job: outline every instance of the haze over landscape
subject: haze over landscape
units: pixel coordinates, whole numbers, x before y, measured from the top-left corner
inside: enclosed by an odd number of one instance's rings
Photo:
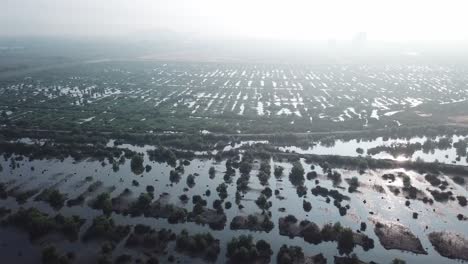
[[[468,30],[468,2],[459,0],[352,0],[348,1],[264,0],[177,0],[0,0],[0,258],[2,263],[276,263],[280,264],[463,263],[468,262]]]

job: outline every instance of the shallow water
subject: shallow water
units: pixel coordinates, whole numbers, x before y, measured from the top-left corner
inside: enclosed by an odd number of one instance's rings
[[[354,157],[361,156],[356,151],[357,148],[362,148],[365,153],[367,149],[379,146],[389,146],[396,143],[419,143],[423,144],[427,139],[427,137],[415,137],[408,139],[398,138],[400,139],[389,139],[384,141],[383,137],[379,137],[369,141],[353,139],[348,141],[340,140],[336,140],[334,146],[326,146],[318,144],[312,147],[305,149],[295,146],[279,147],[279,150],[284,151],[294,152],[302,154],[333,155],[349,156]],[[435,149],[434,152],[425,153],[421,150],[416,151],[412,156],[408,157],[403,156],[403,155],[395,157],[388,153],[382,152],[371,156],[372,158],[381,159],[388,159],[404,161],[405,160],[411,160],[415,161],[419,158],[427,162],[433,162],[437,160],[442,163],[461,165],[468,166],[468,163],[465,156],[459,161],[454,160],[457,158],[456,149],[453,147],[445,150]],[[461,139],[465,139],[465,136],[452,135],[452,141],[456,142]],[[436,137],[435,140],[439,140],[440,137]]]
[[[359,245],[353,250],[362,260],[389,263],[393,258],[398,257],[410,263],[459,263],[440,256],[432,247],[427,237],[428,232],[444,230],[456,231],[468,237],[466,222],[457,221],[456,215],[461,212],[468,216],[468,209],[460,207],[456,201],[445,203],[435,202],[433,206],[426,205],[419,201],[412,201],[409,208],[403,205],[406,200],[402,197],[396,197],[386,188],[387,183],[379,176],[385,173],[404,170],[378,170],[359,175],[356,171],[340,170],[343,180],[341,185],[345,189],[337,189],[342,193],[351,197],[351,208],[346,216],[341,217],[333,203],[327,204],[324,197],[314,197],[309,190],[315,186],[315,182],[306,180],[305,185],[309,189],[305,198],[299,198],[294,187],[287,178],[292,164],[271,160],[271,166],[281,165],[285,168],[283,178],[277,179],[272,175],[267,184],[274,190],[279,188],[286,199],[280,200],[274,195],[269,199],[274,203],[270,209],[275,227],[269,232],[231,231],[229,225],[233,217],[240,214],[250,214],[262,211],[254,203],[263,188],[257,177],[259,161],[254,164],[249,183],[250,190],[245,195],[241,203],[245,207],[240,211],[235,204],[236,181],[239,176],[238,170],[228,186],[228,197],[225,201],[230,201],[233,205],[231,209],[224,209],[228,220],[223,231],[213,231],[207,226],[202,226],[192,223],[170,224],[164,219],[125,216],[113,214],[115,221],[120,224],[147,224],[157,229],[170,228],[177,234],[184,228],[192,233],[210,231],[221,243],[221,251],[217,262],[225,262],[226,244],[232,237],[242,234],[252,234],[256,240],[264,239],[270,243],[274,252],[272,262],[276,262],[276,253],[282,244],[297,245],[303,248],[306,255],[323,253],[330,262],[334,256],[339,255],[334,242],[325,242],[318,245],[309,244],[301,238],[292,239],[279,235],[278,218],[292,213],[299,220],[309,220],[321,226],[327,223],[339,221],[345,226],[357,230],[362,222],[366,222],[368,227],[365,233],[375,241],[375,248],[365,253]],[[0,160],[3,170],[0,182],[9,183],[9,189],[15,186],[21,186],[20,190],[27,190],[38,187],[45,188],[58,183],[57,188],[69,198],[74,198],[85,191],[92,182],[85,182],[86,176],[92,176],[94,181],[99,180],[104,183],[103,188],[96,195],[114,185],[116,189],[111,193],[111,197],[117,197],[126,187],[131,190],[135,198],[150,185],[155,186],[155,198],[166,191],[170,196],[170,202],[191,210],[192,203],[183,204],[177,197],[185,192],[187,174],[200,173],[195,179],[196,184],[185,193],[190,197],[196,194],[203,195],[206,190],[211,190],[211,196],[205,197],[211,209],[214,200],[219,198],[215,188],[223,181],[225,163],[206,159],[195,159],[186,167],[180,182],[171,184],[169,178],[170,166],[149,161],[146,154],[144,164],[150,164],[152,168],[151,172],[135,175],[130,169],[129,159],[115,173],[109,164],[103,167],[99,161],[89,160],[76,162],[69,158],[61,162],[57,160],[48,160],[20,161],[21,167],[13,170],[9,168],[10,161]],[[394,250],[384,250],[373,231],[371,218],[398,221],[409,228],[420,238],[423,245],[428,251],[429,255],[420,255]],[[39,245],[32,246],[23,232],[12,232],[10,228],[0,228],[2,240],[9,245],[0,247],[0,255],[26,263],[40,254]],[[99,247],[92,243],[71,243],[62,241],[56,244],[60,249],[76,251],[78,263],[89,263],[89,255],[98,253]],[[88,220],[81,229],[82,233],[90,226],[91,220],[102,212],[89,208],[86,204],[91,198],[82,206],[69,207],[65,206],[59,211],[66,216],[76,214]],[[422,190],[430,186],[419,173],[411,171],[404,171],[411,177],[413,185]],[[35,207],[52,215],[56,213],[51,207],[43,202],[36,202],[33,196],[23,207]],[[361,184],[357,193],[349,194],[346,190],[348,185],[344,179],[357,176]],[[333,189],[332,183],[323,174],[321,168],[316,166],[320,186]],[[458,195],[468,196],[467,188],[456,185],[448,177],[444,176],[453,188],[452,192]],[[12,197],[6,200],[0,200],[0,206],[14,209],[20,207]],[[302,199],[312,202],[312,211],[306,214],[302,207]],[[135,253],[123,247],[124,239],[113,254],[117,256],[126,252]],[[372,189],[373,184],[383,185],[387,194],[378,193]],[[182,262],[202,262],[175,253]],[[216,176],[211,180],[208,175],[208,171],[211,166],[216,167]],[[21,248],[24,256],[16,256],[11,252],[11,248]],[[418,212],[420,217],[416,220],[412,219],[412,212]],[[307,174],[311,166],[302,162]],[[147,150],[150,146],[138,148],[139,153]],[[401,179],[397,179],[392,185],[402,185]],[[132,180],[138,180],[139,186],[132,186]],[[278,211],[281,207],[286,208],[286,212]],[[173,249],[175,243],[171,243],[168,248]],[[344,147],[338,144],[335,148]],[[370,210],[376,214],[370,215]],[[33,165],[35,170],[31,171]],[[429,229],[425,230],[427,224]]]

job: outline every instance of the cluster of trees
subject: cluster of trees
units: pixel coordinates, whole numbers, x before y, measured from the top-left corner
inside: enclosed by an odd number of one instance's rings
[[[262,185],[266,185],[271,175],[271,168],[270,164],[268,160],[262,160],[259,170],[258,175],[259,180]]]
[[[382,152],[386,152],[390,154],[394,157],[397,157],[403,155],[406,157],[410,157],[417,151],[421,150],[423,147],[422,143],[417,142],[415,143],[393,143],[390,145],[383,145],[372,148],[367,149],[367,153],[370,155],[374,155],[379,153]]]
[[[27,144],[16,142],[17,143],[5,142],[0,142],[0,153],[6,157],[10,157],[13,154],[25,156],[31,160],[49,158],[54,158],[62,160],[70,156],[76,160],[80,160],[89,157],[94,158],[100,161],[108,160],[112,160],[115,158],[119,158],[123,153],[127,156],[131,156],[135,154],[134,152],[113,147],[108,147],[97,145],[92,146],[87,144],[73,144],[69,145],[65,144],[53,144],[47,141],[44,145],[34,144]]]
[[[220,183],[216,189],[221,200],[225,200],[227,197],[228,196],[227,189],[228,186],[225,183],[221,183],[221,185]]]
[[[129,210],[130,215],[134,216],[147,215],[148,215],[149,212],[151,207],[151,203],[153,199],[153,193],[149,192],[145,193],[141,193],[137,199],[137,200],[131,203]]]
[[[161,148],[156,148],[153,150],[149,150],[147,151],[149,158],[150,161],[154,161],[161,162],[159,163],[165,162],[174,167],[176,166],[177,161],[177,157],[175,153],[170,149],[166,148],[163,148],[159,147]]]
[[[163,228],[158,231],[155,230],[149,226],[140,224],[138,224],[134,227],[134,231],[130,234],[125,243],[125,247],[142,247],[155,250],[157,252],[161,252],[165,250],[167,246],[167,243],[175,239],[176,235],[170,230]]]
[[[274,171],[274,173],[275,177],[279,178],[280,177],[283,175],[284,167],[280,166],[275,166]]]
[[[232,238],[227,245],[227,257],[232,261],[237,263],[246,262],[252,263],[260,259],[265,259],[269,260],[273,252],[272,252],[270,244],[264,240],[260,240],[254,243],[251,235],[240,235],[242,236]]]
[[[186,230],[182,230],[182,232],[177,236],[176,243],[176,249],[180,251],[186,251],[191,255],[200,256],[205,259],[209,261],[216,261],[217,258],[220,251],[219,240],[215,239],[210,233],[201,233],[193,235],[189,235]]]
[[[305,256],[301,247],[296,246],[292,246],[282,245],[277,255],[277,263],[280,264],[300,263],[304,263],[305,261]],[[319,254],[312,257],[311,258],[311,263],[320,264],[326,264],[327,262],[326,258],[321,254]]]
[[[457,155],[461,157],[466,157],[467,155],[467,149],[468,145],[467,140],[463,139],[464,140],[459,140],[459,141],[453,144],[453,146],[456,150]]]
[[[358,178],[356,177],[351,177],[353,178],[349,179],[348,184],[349,184],[348,191],[351,193],[356,192],[356,191],[360,184]]]
[[[138,175],[139,174],[143,173],[145,169],[143,165],[144,159],[142,154],[136,154],[131,158],[131,162],[130,164],[132,172],[133,172]]]
[[[47,188],[49,189],[45,189],[34,199],[37,201],[44,201],[51,205],[55,210],[58,210],[63,207],[64,204],[67,198],[68,197],[64,194],[60,193],[57,189],[51,188]]]
[[[64,255],[61,255],[54,246],[50,246],[43,249],[41,255],[41,260],[43,264],[65,264],[72,263],[75,258],[75,257],[74,253],[70,252]]]
[[[318,196],[319,195],[327,198],[327,203],[331,201],[329,197],[333,198],[334,200],[333,204],[339,209],[340,215],[345,216],[350,205],[342,206],[341,203],[344,200],[350,200],[350,198],[349,197],[342,194],[339,191],[335,190],[329,190],[326,188],[322,187],[318,184],[317,186],[311,189],[311,191],[314,196]]]
[[[234,217],[229,227],[233,230],[243,229],[247,229],[253,231],[261,231],[270,232],[274,228],[274,224],[271,220],[271,213],[264,212],[261,214],[251,214],[246,217],[244,216],[238,216]]]
[[[303,184],[305,180],[304,175],[304,169],[300,161],[295,161],[293,164],[293,166],[289,175],[289,178],[292,184],[295,185],[301,185]]]
[[[255,201],[255,202],[259,208],[263,210],[267,210],[272,206],[272,202],[270,201],[268,201],[268,197],[266,195],[262,194],[260,194],[258,198]]]
[[[131,229],[129,225],[116,225],[111,217],[103,215],[94,218],[92,224],[89,228],[85,233],[82,239],[86,241],[89,240],[98,239],[102,239],[116,243],[120,242],[121,240],[129,234]]]
[[[305,241],[315,244],[318,244],[324,241],[336,241],[338,244],[338,248],[341,254],[347,254],[351,253],[357,244],[361,245],[365,251],[366,251],[374,247],[374,240],[362,234],[354,234],[350,228],[343,228],[339,222],[333,224],[329,223],[325,225],[320,229],[316,224],[306,220],[304,220],[297,224],[298,220],[293,215],[289,215],[283,218],[280,218],[280,223],[279,227],[281,235],[286,235],[291,237],[298,236],[303,237]]]
[[[42,237],[53,232],[57,232],[62,234],[71,241],[77,240],[79,231],[85,220],[80,218],[77,216],[65,217],[59,214],[54,217],[50,217],[47,215],[34,208],[25,209],[21,208],[15,213],[10,215],[5,219],[4,223],[18,227],[27,231],[31,239],[34,240]]]
[[[102,210],[105,215],[110,215],[112,211],[112,202],[110,196],[110,194],[106,192],[99,194],[94,200],[90,202],[90,207],[97,210]]]
[[[332,180],[334,186],[338,186],[341,182],[342,181],[340,172],[334,171],[329,170],[327,174],[327,178],[331,180]]]
[[[409,176],[403,173],[398,173],[398,177],[402,178],[403,183],[403,187],[402,190],[407,194],[410,199],[416,199],[418,194],[422,192],[414,186],[412,186],[411,179]]]

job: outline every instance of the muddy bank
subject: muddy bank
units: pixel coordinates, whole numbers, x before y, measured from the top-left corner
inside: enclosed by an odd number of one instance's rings
[[[445,232],[433,232],[429,234],[429,239],[431,243],[439,254],[445,257],[453,259],[468,260],[468,240],[460,234],[453,233],[444,231]]]
[[[379,239],[383,247],[388,250],[391,249],[397,249],[405,251],[409,251],[418,254],[427,254],[427,253],[422,246],[421,242],[410,230],[410,229],[398,223],[390,222],[377,222],[374,229],[375,233]]]
[[[299,222],[292,216],[288,216],[279,219],[279,227],[280,235],[292,237],[302,237],[307,243],[318,244],[324,241],[336,241],[338,244],[338,249],[344,253],[350,253],[354,248],[357,245],[361,246],[365,251],[374,248],[374,241],[365,234],[353,232],[351,229],[342,227],[340,223],[330,224],[325,225],[322,229],[314,223],[306,220]]]

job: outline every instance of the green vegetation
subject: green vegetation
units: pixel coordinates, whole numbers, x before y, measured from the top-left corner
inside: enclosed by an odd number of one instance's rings
[[[133,156],[131,160],[131,169],[135,174],[139,174],[143,173],[145,168],[144,169],[143,162],[143,156],[139,154],[137,154]]]
[[[220,251],[219,240],[214,239],[212,235],[208,233],[197,234],[190,236],[186,230],[183,230],[177,238],[176,243],[176,249],[183,252],[187,252],[193,256],[197,256],[201,257],[206,260],[215,262],[217,258]]]
[[[44,201],[48,203],[56,210],[57,210],[63,207],[65,200],[67,199],[65,195],[61,193],[56,189],[45,189],[34,199],[37,201]]]
[[[293,163],[293,166],[289,175],[289,178],[292,184],[297,185],[302,185],[305,180],[304,175],[304,169],[302,165],[299,161],[297,161]]]
[[[275,166],[274,171],[274,173],[275,177],[279,178],[280,177],[283,175],[284,168],[281,166]]]
[[[260,240],[255,244],[254,244],[252,236],[240,235],[242,236],[232,238],[227,245],[227,256],[231,261],[238,262],[254,262],[259,259],[267,259],[269,260],[272,253],[270,246],[266,241]]]
[[[120,241],[129,234],[130,230],[130,226],[126,226],[116,225],[115,224],[113,219],[107,216],[101,215],[94,218],[92,224],[89,228],[85,233],[82,239],[86,241],[89,240],[100,239],[110,241],[116,243]]]
[[[360,184],[358,178],[356,177],[351,177],[353,178],[349,179],[348,184],[349,184],[348,191],[351,193],[356,191]]]
[[[68,240],[73,241],[77,239],[81,227],[85,221],[77,216],[65,217],[59,214],[52,218],[34,208],[24,209],[20,208],[17,212],[8,216],[3,223],[9,225],[13,225],[28,232],[30,239],[35,240],[53,232],[57,232],[63,234]]]
[[[112,203],[110,198],[110,194],[106,192],[107,193],[102,193],[97,196],[94,200],[95,201],[91,201],[90,205],[93,209],[102,210],[104,214],[109,215],[111,214],[112,210]]]
[[[139,216],[143,214],[148,214],[153,197],[150,193],[141,193],[135,202],[132,203],[129,210],[131,215],[134,216]]]
[[[74,254],[61,255],[57,252],[56,248],[52,246],[51,246],[44,248],[42,251],[42,255],[41,259],[43,264],[65,264],[72,263],[74,258]]]

